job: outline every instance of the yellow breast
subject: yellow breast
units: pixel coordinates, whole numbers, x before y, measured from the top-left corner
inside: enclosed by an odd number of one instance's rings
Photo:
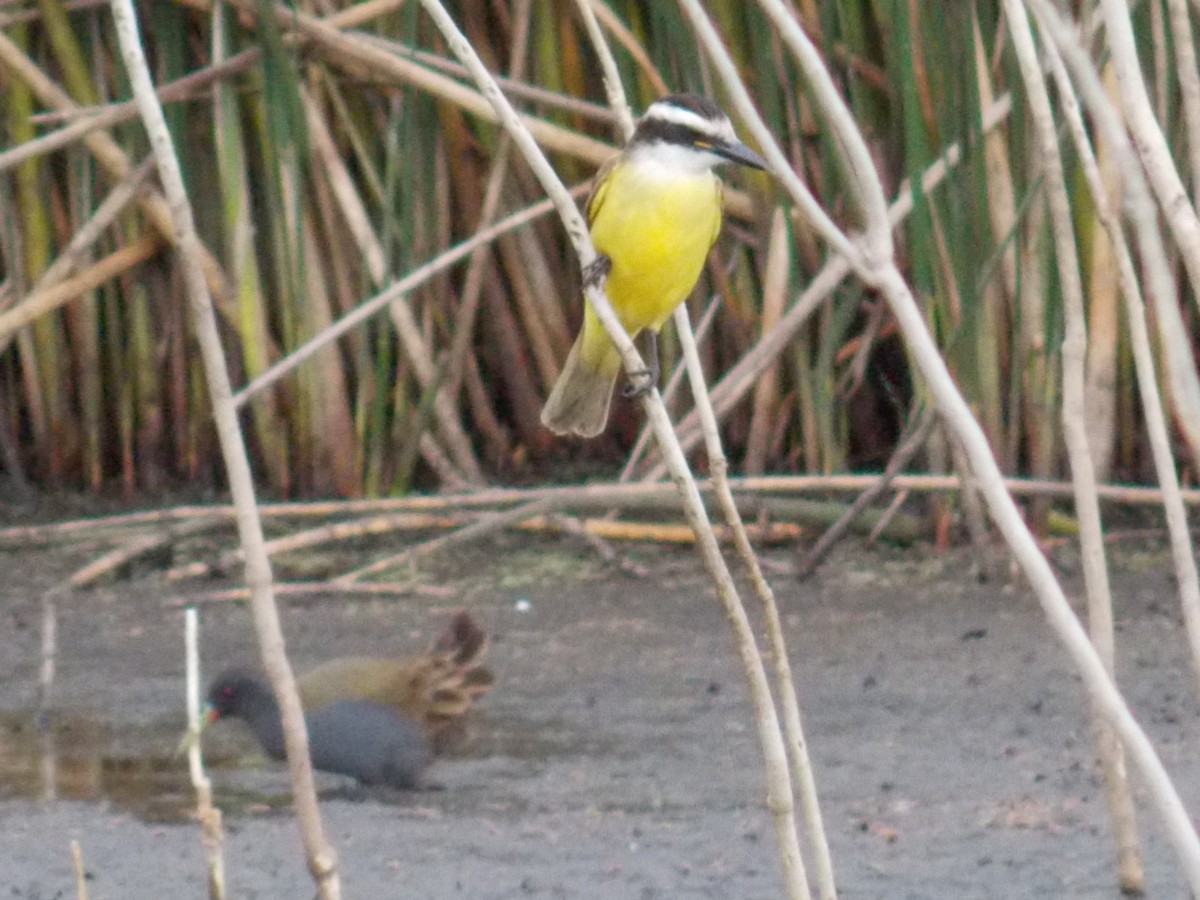
[[[591,235],[597,250],[613,262],[606,286],[608,297],[627,331],[632,335],[648,327],[656,332],[695,286],[721,223],[721,186],[713,171],[676,175],[619,163],[607,174],[591,203]]]

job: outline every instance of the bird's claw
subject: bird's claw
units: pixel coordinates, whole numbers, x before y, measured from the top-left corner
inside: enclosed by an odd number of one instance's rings
[[[622,388],[622,395],[628,399],[638,399],[650,393],[658,385],[659,373],[656,369],[647,368],[628,374],[629,383]]]

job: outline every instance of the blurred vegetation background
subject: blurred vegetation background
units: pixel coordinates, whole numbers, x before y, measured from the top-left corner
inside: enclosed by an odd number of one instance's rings
[[[159,87],[171,86],[167,112],[211,261],[209,272],[237,385],[247,383],[389,285],[493,223],[541,201],[539,187],[487,117],[473,89],[414,2],[308,3],[292,9],[261,0],[142,3],[143,35]],[[109,217],[104,204],[136,175],[148,151],[140,123],[114,105],[129,97],[106,6],[84,0],[18,0],[0,5],[0,317],[68,277],[68,295],[11,335],[0,329],[0,471],[42,486],[125,493],[224,483],[184,297],[148,175],[135,198]],[[797,0],[797,12],[824,53],[897,196],[956,144],[962,160],[898,227],[904,266],[959,384],[977,411],[1005,473],[1057,479],[1065,469],[1058,410],[1061,313],[1034,148],[998,2],[922,3],[916,0]],[[243,419],[261,487],[271,496],[372,496],[486,483],[525,483],[615,472],[637,437],[641,412],[618,398],[608,433],[592,442],[554,440],[537,418],[582,314],[576,263],[555,217],[542,214],[425,280],[245,402]],[[885,306],[851,280],[829,295],[723,423],[734,471],[831,473],[881,469],[917,416],[922,397]],[[567,183],[585,186],[615,137],[599,71],[573,2],[566,0],[458,0],[449,6],[520,108],[549,125],[538,134]],[[738,174],[726,228],[692,301],[693,323],[719,301],[702,350],[713,382],[746,355],[826,261],[827,252],[798,220],[779,219],[781,262],[767,263],[773,214],[783,199],[767,176]],[[1089,295],[1089,426],[1102,479],[1152,481],[1110,254],[1081,188],[1076,207]],[[848,219],[836,156],[811,111],[803,82],[763,15],[741,0],[708,3],[761,110],[833,217]],[[666,91],[691,90],[722,98],[680,12],[670,2],[596,2],[635,112]],[[1176,83],[1162,48],[1162,8],[1152,1],[1134,11],[1166,131],[1179,139]],[[9,153],[103,110],[110,124],[14,161]],[[951,450],[934,428],[908,468],[936,472],[953,469]],[[1177,297],[1195,349],[1196,303]],[[1006,116],[988,115],[1013,90]],[[664,371],[676,356],[667,335]]]

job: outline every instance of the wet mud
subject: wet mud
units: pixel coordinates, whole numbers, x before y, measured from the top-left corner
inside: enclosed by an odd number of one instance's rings
[[[457,608],[471,608],[489,632],[496,687],[483,701],[468,744],[430,770],[437,789],[381,797],[334,776],[320,776],[325,826],[340,856],[345,896],[448,898],[777,898],[782,888],[754,729],[727,624],[692,553],[635,550],[652,575],[637,579],[605,565],[571,542],[501,542],[425,566],[423,577],[447,591],[442,599],[288,598],[282,605],[290,655],[300,670],[342,653],[407,653],[427,644]],[[927,549],[871,550],[847,546],[810,581],[772,575],[783,613],[841,895],[846,898],[1117,897],[1103,792],[1080,684],[1027,588],[1018,580],[975,581],[966,553],[936,557]],[[183,725],[182,589],[145,577],[90,590],[60,602],[60,657],[50,719],[36,717],[41,592],[88,559],[41,550],[0,553],[0,807],[0,896],[28,899],[76,896],[69,841],[80,841],[93,900],[205,894],[205,866],[184,761],[173,756]],[[1191,810],[1200,809],[1200,710],[1165,552],[1119,553],[1115,575],[1120,681]],[[227,875],[231,897],[310,897],[283,767],[265,760],[238,723],[223,723],[205,738],[206,755],[227,826]],[[206,672],[257,659],[249,611],[237,603],[202,607],[202,654]],[[1151,897],[1185,897],[1186,884],[1140,787],[1137,796]],[[796,561],[778,550],[771,559],[784,571]]]

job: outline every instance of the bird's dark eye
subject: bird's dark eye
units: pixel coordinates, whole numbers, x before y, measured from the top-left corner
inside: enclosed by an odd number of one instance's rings
[[[226,697],[231,697],[233,692],[231,687],[227,686],[222,689],[222,695]]]

